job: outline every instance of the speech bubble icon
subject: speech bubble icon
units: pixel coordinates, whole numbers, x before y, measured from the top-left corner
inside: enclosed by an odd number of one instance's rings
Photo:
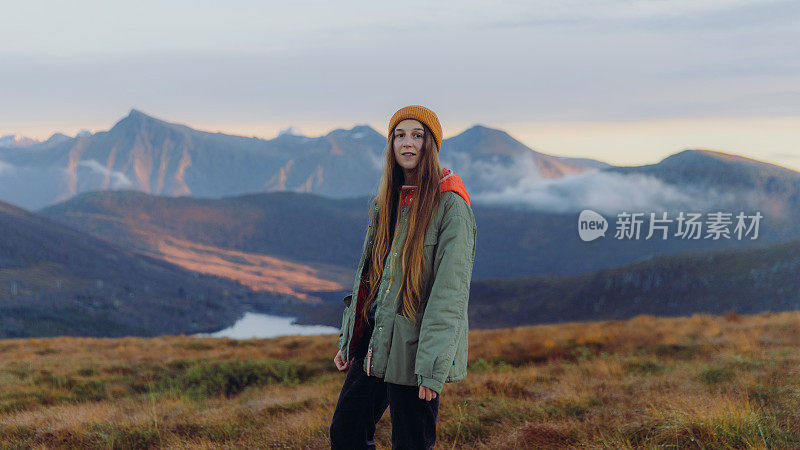
[[[601,236],[604,237],[608,226],[607,220],[600,214],[592,210],[587,209],[580,212],[578,220],[578,233],[581,239],[586,242],[594,240]]]

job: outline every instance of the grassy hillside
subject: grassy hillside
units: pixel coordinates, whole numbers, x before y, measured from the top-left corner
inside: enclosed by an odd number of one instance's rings
[[[441,396],[437,444],[443,448],[602,447],[617,448],[659,446],[679,448],[780,447],[800,446],[800,311],[754,315],[697,316],[674,318],[638,316],[626,321],[578,322],[470,332],[470,371],[465,381],[446,385]],[[177,447],[208,448],[244,447],[329,448],[328,427],[344,377],[333,366],[337,338],[331,335],[242,340],[179,336],[151,338],[89,338],[13,339],[0,341],[0,442],[21,447],[100,447],[104,448]],[[378,425],[377,441],[380,448],[390,448],[390,423],[388,410]]]

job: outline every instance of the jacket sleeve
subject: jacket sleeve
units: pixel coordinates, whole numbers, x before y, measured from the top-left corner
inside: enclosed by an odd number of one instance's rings
[[[345,322],[346,324],[345,316],[347,312],[348,307],[349,307],[351,302],[352,294],[349,294],[343,298],[343,301],[345,305],[345,308],[343,314],[342,322],[340,326],[339,337],[341,339],[344,333],[345,329]]]
[[[474,256],[476,229],[471,209],[462,201],[463,205],[455,206],[452,211],[445,216],[439,232],[438,246],[434,258],[434,279],[422,319],[415,363],[415,372],[418,384],[440,393],[454,360],[458,339],[467,323],[467,312],[469,292]]]

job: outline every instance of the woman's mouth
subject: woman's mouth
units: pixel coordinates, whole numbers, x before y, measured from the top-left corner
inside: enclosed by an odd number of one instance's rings
[[[407,153],[402,153],[402,156],[411,157],[415,155],[416,154],[412,153],[406,152]]]

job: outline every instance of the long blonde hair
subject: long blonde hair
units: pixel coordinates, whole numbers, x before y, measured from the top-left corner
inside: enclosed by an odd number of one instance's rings
[[[414,170],[416,177],[413,199],[408,212],[408,229],[405,241],[397,257],[402,259],[402,283],[399,291],[402,295],[402,307],[400,312],[407,318],[415,323],[422,296],[426,294],[422,287],[423,249],[424,236],[431,218],[441,199],[439,180],[441,176],[441,170],[436,143],[429,128],[423,124],[424,133],[422,149],[419,161]],[[363,320],[367,321],[367,312],[372,304],[376,300],[386,257],[393,258],[389,254],[395,230],[400,203],[399,197],[404,180],[403,169],[396,161],[394,154],[394,129],[386,147],[386,162],[376,198],[379,212],[374,233],[372,250],[370,256],[370,267],[366,277],[368,284],[368,294],[361,316]],[[390,264],[392,272],[395,264]],[[393,275],[390,271],[389,280]]]

